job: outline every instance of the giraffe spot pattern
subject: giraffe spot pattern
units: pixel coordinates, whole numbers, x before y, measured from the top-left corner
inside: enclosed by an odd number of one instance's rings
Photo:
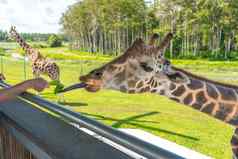
[[[127,92],[127,88],[124,86],[120,86],[120,91],[125,92]]]
[[[133,89],[132,89],[127,92],[130,94],[134,94],[136,91]]]
[[[115,83],[118,84],[122,83],[126,78],[126,73],[124,69],[122,72],[118,73],[115,77]]]
[[[185,92],[185,88],[182,84],[181,86],[179,86],[176,90],[172,92],[172,95],[176,96],[180,96]]]
[[[137,84],[137,87],[135,88],[139,88],[143,87],[144,83],[145,82],[141,81]]]
[[[150,85],[151,85],[151,84],[154,79],[154,77],[150,77],[152,78],[146,83]]]
[[[232,112],[233,108],[234,105],[223,103],[219,103],[219,108],[216,113],[215,117],[222,120],[225,120],[226,116]]]
[[[154,78],[151,83],[152,88],[155,82]]]
[[[146,92],[147,92],[151,89],[150,88],[148,85],[147,87],[145,87],[141,89],[140,90],[141,93]]]
[[[202,105],[206,103],[207,100],[205,96],[203,91],[200,92],[196,94],[196,99],[195,103],[192,104],[192,105],[194,108],[199,110],[202,106]]]
[[[175,98],[173,98],[171,97],[170,99],[177,102],[180,102],[179,99]]]
[[[152,88],[151,93],[156,93],[157,91],[157,89],[153,89]]]
[[[172,83],[171,83],[169,87],[170,90],[174,90],[176,87],[176,85]]]
[[[190,93],[185,97],[183,103],[184,101],[184,104],[188,105],[192,102],[193,98],[192,93]]]
[[[158,82],[156,81],[153,82],[155,83],[151,86],[154,88],[156,88],[158,86]]]
[[[162,90],[158,93],[161,95],[165,95],[165,91],[163,90]]]
[[[220,93],[221,94],[221,98],[224,100],[235,101],[237,100],[235,92],[232,88],[226,88],[222,86],[216,86],[216,87]]]
[[[238,126],[238,115],[234,116],[228,123],[232,124],[230,125]]]
[[[238,138],[234,135],[233,135],[231,140],[231,144],[234,146],[237,146],[238,144]]]
[[[219,98],[218,97],[218,94],[216,90],[215,91],[215,87],[214,89],[213,86],[211,84],[207,83],[206,85],[206,89],[209,96],[215,99]]]
[[[202,108],[202,112],[209,114],[211,114],[214,109],[215,105],[215,103],[210,103],[206,105],[205,105],[203,109]]]
[[[136,81],[132,80],[128,81],[128,87],[131,88],[135,88],[136,84]]]
[[[194,79],[192,79],[191,77],[190,82],[187,86],[191,89],[193,90],[200,89],[203,87],[203,83],[201,81]]]
[[[113,65],[110,65],[108,68],[108,69],[109,72],[113,72],[117,70],[117,67]]]

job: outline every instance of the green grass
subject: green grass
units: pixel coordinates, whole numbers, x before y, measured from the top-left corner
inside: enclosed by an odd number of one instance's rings
[[[105,90],[97,93],[90,93],[83,90],[78,90],[65,94],[66,101],[65,105],[75,111],[80,112],[90,117],[116,128],[134,128],[141,129],[190,148],[218,159],[231,158],[230,139],[234,128],[208,116],[183,105],[173,102],[162,96],[150,94],[130,95],[118,92]],[[207,77],[220,81],[238,84],[237,75],[238,77],[238,69],[237,71],[238,62],[217,62],[185,60],[176,60],[172,62],[177,66]],[[95,62],[81,62],[77,61],[73,62],[62,61],[57,63],[59,63],[62,74],[62,81],[65,85],[69,85],[78,81],[79,76],[98,66],[102,65],[102,63],[97,61]],[[23,62],[21,61],[10,60],[9,58],[5,58],[4,63],[4,72],[8,80],[6,81],[13,84],[18,82],[24,80],[23,67]],[[52,101],[57,101],[57,97],[53,93],[53,89],[51,88],[42,93],[41,96]],[[32,77],[31,72],[29,67],[27,67],[27,79]]]

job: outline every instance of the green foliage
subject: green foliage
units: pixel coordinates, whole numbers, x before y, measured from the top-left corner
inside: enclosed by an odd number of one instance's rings
[[[108,0],[85,0],[77,3],[69,8],[60,20],[64,28],[65,35],[69,35],[76,43],[75,48],[86,49],[91,52],[98,52],[99,50],[103,50],[102,52],[112,53],[113,52],[117,53],[120,52],[121,46],[116,46],[117,41],[120,40],[124,45],[126,41],[122,41],[123,36],[119,37],[115,37],[115,35],[120,36],[121,32],[127,31],[129,35],[127,41],[131,44],[131,36],[133,38],[139,34],[141,28],[145,29],[144,21],[146,14],[146,7],[143,0],[129,0],[131,1],[123,0],[118,0],[114,1]],[[111,44],[106,42],[110,40]]]
[[[1,31],[0,29],[0,41],[8,41],[8,35],[6,31]]]
[[[54,93],[54,94],[58,94],[60,91],[64,89],[64,85],[59,81],[57,80],[53,80],[55,81],[50,81],[49,84],[51,86],[55,86]]]
[[[5,51],[5,49],[0,47],[0,53],[4,53]]]
[[[40,43],[35,43],[31,46],[34,48],[47,48],[48,46],[44,44]]]
[[[5,53],[5,49],[0,47],[0,56],[4,56],[6,52]]]
[[[48,40],[48,45],[51,47],[61,47],[62,45],[62,38],[54,34],[50,36]]]
[[[176,36],[171,43],[174,46],[169,51],[168,55],[172,58],[196,58],[206,57],[209,51],[209,58],[216,59],[231,59],[235,58],[233,52],[238,52],[238,33],[237,29],[238,23],[238,7],[237,0],[190,0],[165,0],[155,1],[149,5],[148,3],[153,1],[135,0],[119,0],[115,1],[107,0],[83,0],[71,6],[62,17],[61,21],[65,35],[69,35],[74,47],[81,50],[92,52],[102,52],[106,54],[113,53],[117,55],[130,46],[137,36],[148,40],[148,36],[154,32],[160,33],[161,37],[170,31],[176,31]]]

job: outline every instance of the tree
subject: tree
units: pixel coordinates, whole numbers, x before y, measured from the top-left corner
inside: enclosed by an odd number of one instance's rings
[[[58,47],[62,46],[62,39],[58,36],[54,34],[50,36],[48,40],[48,43],[50,47]]]
[[[176,32],[175,38],[172,40],[169,53],[170,57],[208,57],[225,59],[234,57],[233,52],[238,50],[238,34],[237,30],[238,22],[238,5],[237,0],[159,0],[161,1],[154,0],[154,4],[150,5],[143,0],[84,0],[72,5],[64,14],[61,19],[64,33],[69,36],[76,48],[92,52],[115,53],[116,55],[128,47],[138,36],[148,40],[148,35],[157,32],[162,36],[169,31]]]
[[[73,40],[78,48],[92,52],[105,52],[112,53],[110,52],[120,53],[122,49],[128,47],[135,38],[139,36],[143,36],[145,29],[146,6],[143,0],[129,0],[131,1],[123,0],[85,0],[77,3],[69,8],[63,16],[61,20],[65,34],[69,35]]]

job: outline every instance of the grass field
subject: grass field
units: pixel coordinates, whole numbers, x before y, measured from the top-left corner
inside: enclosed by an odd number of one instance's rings
[[[89,93],[83,90],[79,90],[65,94],[66,102],[63,104],[75,111],[80,112],[90,117],[102,122],[115,128],[133,128],[142,129],[148,132],[152,133],[161,137],[193,149],[197,151],[219,159],[231,158],[230,139],[232,135],[233,129],[232,127],[197,111],[169,100],[167,98],[157,95],[148,94],[132,95],[125,94],[118,92],[105,90],[97,93]],[[173,63],[177,66],[191,71],[197,74],[205,76],[215,80],[229,83],[238,84],[238,62],[223,62],[195,60],[174,60]],[[83,74],[96,67],[103,64],[100,60],[92,61],[59,61],[61,72],[62,81],[65,85],[69,85],[78,81],[79,74]],[[7,77],[7,82],[14,84],[20,81],[24,80],[24,73],[23,61],[14,60],[7,57],[8,58],[4,58],[4,73]],[[53,89],[49,89],[41,94],[41,96],[52,101],[57,101],[57,96],[53,95]],[[26,77],[27,79],[32,77],[31,72],[28,66]],[[107,59],[102,61],[110,60],[111,56]],[[81,54],[75,52],[79,57]],[[93,55],[87,54],[88,57]]]

